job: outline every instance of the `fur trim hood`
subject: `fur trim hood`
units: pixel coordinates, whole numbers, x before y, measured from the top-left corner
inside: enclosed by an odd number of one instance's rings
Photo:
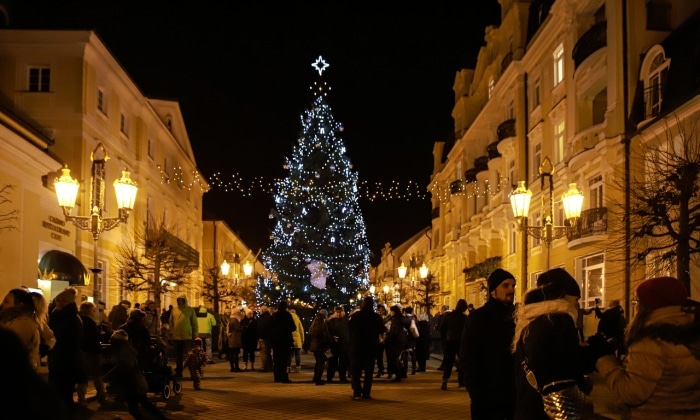
[[[526,327],[535,319],[541,316],[556,313],[565,313],[572,317],[575,324],[578,316],[578,310],[565,299],[552,300],[534,303],[526,305],[520,305],[516,311],[515,316],[516,320],[515,333],[511,349],[515,352],[517,345],[521,338],[525,340],[527,336]]]

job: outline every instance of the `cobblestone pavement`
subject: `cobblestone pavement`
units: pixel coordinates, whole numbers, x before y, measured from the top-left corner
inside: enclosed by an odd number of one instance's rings
[[[310,382],[312,378],[313,356],[302,355],[302,372],[290,374],[291,384],[274,383],[272,373],[252,372],[230,373],[228,362],[223,360],[206,367],[201,391],[194,391],[191,381],[185,378],[182,393],[165,400],[159,395],[148,394],[169,419],[201,419],[212,420],[238,418],[273,419],[317,419],[324,420],[353,418],[374,419],[440,418],[461,419],[470,419],[468,393],[462,388],[458,388],[454,373],[446,391],[440,391],[442,371],[435,370],[441,361],[434,359],[429,360],[427,372],[409,376],[400,383],[389,382],[386,378],[375,379],[372,392],[372,400],[352,401],[350,384],[330,383],[319,387]],[[92,398],[87,407],[79,413],[78,419],[102,420],[131,419],[125,406],[100,407]],[[596,411],[611,419],[621,419],[621,410],[600,380],[594,376],[595,387],[592,396],[596,405]]]

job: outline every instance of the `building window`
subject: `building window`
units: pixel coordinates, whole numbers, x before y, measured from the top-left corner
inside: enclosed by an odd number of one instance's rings
[[[540,80],[539,78],[540,77],[536,78],[533,84],[532,101],[532,108],[534,109],[541,105],[540,88]]]
[[[508,181],[510,184],[512,189],[515,189],[517,186],[517,182],[515,168],[515,161],[514,159],[509,161],[508,168]]]
[[[596,208],[600,208],[604,207],[603,201],[604,193],[603,187],[604,188],[602,175],[598,175],[588,180],[588,194],[590,202],[589,208],[593,209]]]
[[[514,101],[512,100],[508,104],[507,119],[515,119]]]
[[[127,137],[129,137],[128,132],[128,123],[127,118],[124,113],[120,114],[120,132],[126,136]]]
[[[33,92],[50,92],[50,67],[29,67],[29,76],[28,91]]]
[[[533,146],[532,157],[531,167],[533,171],[532,174],[532,181],[538,180],[539,176],[539,169],[542,162],[542,145],[540,141]]]
[[[537,288],[537,281],[540,276],[542,273],[541,271],[539,272],[535,272],[530,274],[528,289],[529,290],[533,290],[531,289]]]
[[[97,96],[97,109],[103,113],[105,115],[107,115],[107,104],[104,92],[102,89],[98,89]]]
[[[555,50],[553,54],[553,86],[556,86],[564,80],[564,49],[563,44],[559,44],[559,45]]]
[[[580,304],[582,308],[589,308],[595,306],[595,299],[598,298],[601,302],[605,302],[604,289],[604,267],[605,257],[603,252],[598,254],[590,255],[579,259],[581,269],[580,276],[583,282],[582,293]]]
[[[668,0],[647,0],[646,3],[647,20],[646,27],[647,30],[671,30],[671,5]]]
[[[554,131],[553,136],[554,148],[553,152],[554,158],[554,164],[556,164],[563,161],[564,157],[565,141],[565,122],[566,121],[562,120],[554,124]]]
[[[517,251],[517,246],[518,230],[517,226],[513,226],[510,232],[510,238],[508,246],[509,248],[509,254],[515,254]]]
[[[671,59],[666,59],[665,52],[661,46],[657,45],[651,48],[644,61],[642,68],[641,78],[644,82],[645,119],[658,117],[660,113],[663,100],[663,95]]]
[[[531,226],[540,227],[544,226],[543,225],[542,215],[540,211],[537,211],[532,215]],[[541,245],[542,241],[540,238],[536,237],[532,237],[532,247],[537,247]]]
[[[154,145],[152,139],[149,138],[147,141],[147,150],[148,156],[152,159],[154,159]]]
[[[494,89],[495,85],[495,81],[493,77],[492,76],[489,80],[488,85],[488,98],[491,99],[492,93],[492,92]]]

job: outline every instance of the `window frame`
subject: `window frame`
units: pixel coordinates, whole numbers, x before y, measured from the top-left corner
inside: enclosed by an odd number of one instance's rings
[[[28,67],[27,76],[27,92],[44,93],[51,92],[51,70],[50,66],[40,65],[33,65]],[[34,71],[38,74],[33,75]]]
[[[552,54],[553,62],[553,87],[557,86],[564,81],[565,72],[564,59],[564,46],[561,42],[555,49]]]

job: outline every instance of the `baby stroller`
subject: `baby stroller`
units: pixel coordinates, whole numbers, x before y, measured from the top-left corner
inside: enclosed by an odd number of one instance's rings
[[[144,359],[144,373],[148,386],[148,391],[163,395],[161,396],[166,400],[171,397],[172,392],[179,395],[182,390],[182,384],[180,379],[175,377],[167,355],[167,347],[158,336],[152,336]]]

